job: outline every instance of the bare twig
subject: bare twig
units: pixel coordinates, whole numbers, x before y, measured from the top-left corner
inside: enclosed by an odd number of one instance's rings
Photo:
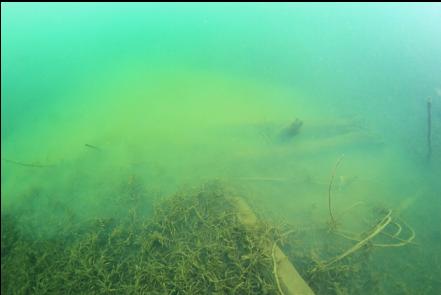
[[[27,167],[40,168],[44,168],[56,166],[52,164],[46,164],[30,163],[26,163],[17,161],[4,158],[1,159],[6,162],[11,163],[18,165]]]

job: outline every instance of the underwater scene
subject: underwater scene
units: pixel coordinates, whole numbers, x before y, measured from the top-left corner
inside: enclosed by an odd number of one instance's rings
[[[1,3],[1,294],[339,294],[441,294],[441,4],[434,3],[19,3]]]

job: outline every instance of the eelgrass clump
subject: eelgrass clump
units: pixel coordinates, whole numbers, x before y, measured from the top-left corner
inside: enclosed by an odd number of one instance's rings
[[[200,189],[185,193],[180,193],[159,203],[155,208],[153,216],[148,218],[133,208],[128,210],[126,218],[118,219],[95,219],[75,225],[64,224],[58,234],[51,236],[31,236],[22,229],[17,213],[13,216],[2,211],[1,265],[2,275],[1,290],[3,294],[211,294],[278,294],[273,271],[273,262],[270,249],[266,246],[280,240],[281,236],[278,230],[263,223],[252,229],[244,227],[240,222],[231,204],[227,201],[228,193],[218,185],[209,185]]]
[[[405,233],[405,240],[398,242],[409,244],[415,235],[410,227],[402,227],[391,221],[389,211],[376,212],[369,223],[376,225],[360,236],[345,234],[343,239],[341,229],[329,231],[328,227],[288,229],[282,233],[280,229],[262,221],[252,226],[243,226],[230,197],[236,196],[219,183],[213,183],[194,190],[182,192],[161,201],[152,210],[149,205],[152,197],[142,184],[130,178],[129,183],[124,184],[113,199],[105,204],[112,208],[116,208],[125,214],[109,218],[110,214],[93,218],[86,221],[67,205],[45,196],[40,191],[32,191],[24,206],[1,212],[1,294],[283,294],[277,286],[277,274],[272,251],[276,245],[281,248],[316,294],[417,294],[437,294],[434,279],[426,279],[424,272],[420,272],[422,284],[414,285],[403,281],[399,274],[389,273],[385,279],[385,263],[391,264],[404,261],[403,257],[415,257],[413,247],[390,247],[389,240]],[[54,213],[45,219],[37,204],[45,204],[45,211]],[[391,226],[377,235],[375,242],[371,237],[387,222]],[[45,227],[47,223],[51,224],[49,233]],[[412,266],[403,265],[407,270]],[[386,244],[389,251],[383,250]]]

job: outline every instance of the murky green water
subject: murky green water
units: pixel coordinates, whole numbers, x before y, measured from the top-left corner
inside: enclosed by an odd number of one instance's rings
[[[254,209],[276,224],[288,223],[298,231],[298,251],[313,256],[323,263],[369,236],[387,212],[391,209],[390,229],[361,245],[369,258],[360,265],[360,256],[344,262],[367,271],[357,286],[343,283],[356,280],[356,270],[340,274],[324,293],[317,280],[330,281],[327,270],[316,275],[302,262],[292,261],[318,294],[438,294],[441,290],[441,217],[441,37],[441,6],[437,4],[67,4],[22,4],[2,3],[1,150],[1,190],[2,218],[15,218],[22,238],[11,242],[11,231],[2,230],[2,281],[11,279],[8,273],[23,273],[22,268],[39,263],[17,255],[20,239],[44,241],[61,240],[57,234],[61,226],[69,237],[69,225],[112,217],[117,221],[126,219],[133,205],[122,197],[142,196],[143,203],[135,207],[149,218],[152,203],[181,191],[217,179],[247,198]],[[41,280],[24,276],[12,286],[2,283],[2,291],[43,293]],[[336,237],[326,238],[329,231],[341,234],[350,231],[353,241],[331,254],[322,249],[323,244],[340,245]],[[428,100],[430,96],[431,153],[428,157]],[[337,222],[336,229],[330,226],[329,191],[332,199],[331,209]],[[371,208],[384,213],[372,218]],[[95,288],[85,293],[112,292]],[[381,248],[380,243],[397,246]],[[55,267],[49,261],[44,267]]]

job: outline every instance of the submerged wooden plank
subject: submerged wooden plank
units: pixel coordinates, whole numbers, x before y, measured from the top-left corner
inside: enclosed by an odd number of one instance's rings
[[[274,254],[277,272],[277,276],[284,295],[315,295],[312,290],[303,279],[288,258],[277,245],[267,245],[268,249],[272,253],[274,247]],[[250,228],[254,228],[258,226],[258,219],[252,210],[242,198],[238,197],[231,197],[230,201],[236,209],[238,213],[238,217],[241,223]]]

